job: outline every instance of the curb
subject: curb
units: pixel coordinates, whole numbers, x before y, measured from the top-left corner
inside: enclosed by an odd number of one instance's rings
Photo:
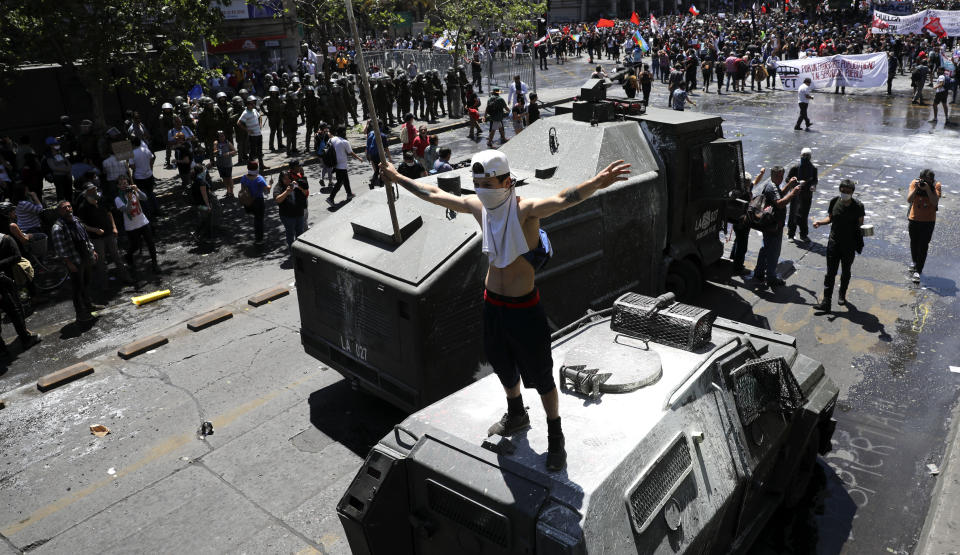
[[[226,308],[220,308],[196,317],[188,321],[186,327],[190,330],[196,332],[220,323],[233,317],[233,312]]]
[[[945,452],[941,460],[940,471],[937,482],[931,495],[931,499],[918,542],[914,551],[915,555],[940,555],[944,553],[956,553],[960,551],[955,542],[957,521],[960,517],[960,501],[957,496],[960,491],[960,469],[956,466],[960,461],[960,409],[960,402],[953,410],[951,429],[947,436]],[[957,549],[953,551],[944,551],[944,548]]]
[[[160,335],[152,335],[134,341],[123,346],[117,351],[117,355],[122,359],[127,360],[146,352],[154,348],[167,344],[169,341],[167,337]]]
[[[279,286],[258,293],[248,298],[248,304],[254,307],[258,307],[265,304],[282,297],[289,295],[290,290],[289,287]]]
[[[94,373],[94,367],[85,362],[81,362],[46,375],[38,379],[37,383],[37,387],[40,391],[44,392],[81,378],[87,375]]]

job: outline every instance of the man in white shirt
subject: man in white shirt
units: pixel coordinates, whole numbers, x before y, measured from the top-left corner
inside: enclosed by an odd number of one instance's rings
[[[102,165],[104,173],[104,192],[110,200],[118,194],[118,181],[121,176],[127,175],[128,165],[127,160],[121,160],[117,158],[116,154],[112,154],[103,160]]]
[[[256,108],[256,104],[257,100],[255,96],[251,95],[246,98],[246,108],[237,121],[237,126],[247,133],[249,149],[249,155],[248,159],[252,160],[254,157],[258,160],[260,171],[267,169],[263,162],[263,153],[262,120],[262,116]]]
[[[147,212],[150,216],[154,216],[158,209],[158,205],[154,191],[155,179],[152,169],[157,157],[151,152],[146,143],[136,136],[131,140],[133,148],[133,179],[138,188],[146,194],[148,198],[147,205]]]
[[[328,204],[334,207],[335,203],[334,198],[338,191],[343,187],[347,194],[348,201],[355,196],[351,191],[347,167],[348,157],[351,156],[357,160],[362,160],[353,151],[352,147],[346,139],[346,127],[342,126],[338,126],[335,131],[335,136],[331,138],[330,142],[336,152],[337,158],[337,163],[335,167],[336,184],[333,190],[327,199]]]
[[[522,82],[519,75],[515,75],[514,79],[509,88],[507,103],[511,108],[516,101],[517,96],[519,95],[524,97],[524,102],[526,105],[526,96],[528,92],[528,87],[526,83]]]
[[[812,80],[809,77],[804,79],[803,83],[798,90],[798,101],[800,113],[795,126],[793,130],[801,130],[800,123],[805,122],[806,129],[808,130],[812,124],[809,119],[807,113],[808,104],[813,98],[811,91]]]

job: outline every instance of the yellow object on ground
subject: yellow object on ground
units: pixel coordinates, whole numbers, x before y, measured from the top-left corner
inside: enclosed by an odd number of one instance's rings
[[[152,302],[165,297],[169,296],[171,292],[170,290],[160,290],[162,291],[157,291],[147,294],[131,298],[131,301],[136,305],[141,305]]]

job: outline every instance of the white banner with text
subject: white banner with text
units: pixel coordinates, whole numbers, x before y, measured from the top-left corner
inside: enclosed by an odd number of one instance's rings
[[[785,60],[778,62],[777,71],[784,89],[795,90],[802,84],[805,78],[810,78],[814,89],[838,86],[866,88],[885,86],[888,73],[888,63],[886,54],[881,52],[872,54],[842,55],[819,57],[812,57],[796,60]]]

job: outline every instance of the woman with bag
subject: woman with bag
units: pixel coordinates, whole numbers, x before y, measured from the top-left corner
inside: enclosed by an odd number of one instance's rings
[[[233,166],[232,157],[238,153],[233,144],[228,140],[224,131],[219,129],[214,145],[214,157],[218,171],[223,184],[226,189],[226,195],[229,199],[234,197],[234,186],[232,176],[232,168]]]
[[[247,166],[248,171],[240,180],[241,190],[238,198],[247,213],[253,214],[254,220],[255,244],[262,244],[264,232],[264,194],[270,189],[266,181],[259,173],[259,165],[257,161],[250,161]]]

